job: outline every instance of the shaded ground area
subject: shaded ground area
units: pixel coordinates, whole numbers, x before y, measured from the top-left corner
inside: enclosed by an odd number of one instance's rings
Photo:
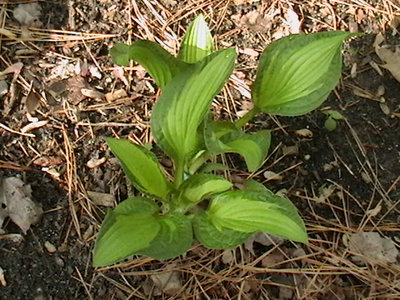
[[[374,45],[378,32],[385,33],[384,47],[395,50],[399,43],[398,25],[399,8],[394,1],[305,1],[301,4],[289,1],[138,1],[61,1],[41,1],[40,29],[25,29],[11,14],[17,4],[1,4],[2,28],[9,31],[1,39],[1,71],[18,62],[24,64],[19,74],[11,73],[0,78],[7,86],[0,102],[0,177],[18,176],[33,188],[32,200],[41,204],[45,212],[40,222],[23,235],[20,229],[8,219],[3,227],[5,233],[0,235],[0,285],[0,299],[367,299],[400,297],[397,262],[388,264],[371,255],[358,255],[349,245],[349,237],[356,232],[378,232],[399,247],[400,151],[400,83],[385,69]],[[157,95],[156,86],[139,66],[119,68],[111,62],[107,50],[116,42],[143,39],[156,40],[174,54],[188,22],[199,12],[204,13],[215,36],[218,47],[237,47],[239,55],[237,68],[223,93],[214,100],[213,109],[219,119],[234,119],[249,106],[249,85],[254,78],[258,57],[269,42],[292,33],[331,30],[348,30],[364,32],[365,36],[352,41],[345,48],[342,81],[321,108],[305,116],[293,118],[261,115],[248,126],[249,132],[255,128],[273,129],[273,143],[268,160],[258,174],[247,174],[241,159],[233,155],[224,158],[233,168],[228,175],[236,182],[251,177],[286,195],[296,204],[306,221],[311,240],[310,245],[300,245],[259,237],[252,243],[227,251],[210,251],[196,244],[185,256],[163,262],[137,257],[109,268],[94,270],[91,266],[91,253],[95,237],[106,209],[89,196],[88,191],[115,195],[114,204],[133,192],[102,137],[107,136],[127,137],[138,143],[152,142],[148,117]],[[344,117],[333,131],[325,129],[326,109],[338,111]],[[167,274],[176,287],[160,283],[158,274]],[[266,170],[280,176],[272,178]]]

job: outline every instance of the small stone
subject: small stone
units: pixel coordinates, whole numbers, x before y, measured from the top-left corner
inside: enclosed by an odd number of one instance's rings
[[[55,256],[55,262],[58,266],[63,267],[65,266],[65,262],[64,261],[61,257],[57,256]]]
[[[0,266],[0,286],[1,286],[5,287],[7,284],[6,279],[5,281],[4,271]]]
[[[295,131],[295,134],[302,137],[312,138],[313,136],[313,132],[311,130],[307,129],[300,129]]]
[[[49,253],[55,253],[57,250],[55,246],[51,243],[48,241],[46,241],[44,245],[44,246]]]

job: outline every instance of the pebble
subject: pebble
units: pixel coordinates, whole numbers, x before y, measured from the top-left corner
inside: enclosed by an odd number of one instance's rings
[[[55,256],[55,262],[58,266],[63,267],[65,266],[65,262],[64,261],[61,257],[57,256]]]
[[[7,284],[7,283],[4,276],[4,271],[0,266],[0,286],[1,286],[5,287]]]
[[[312,138],[313,136],[313,132],[311,130],[307,129],[300,129],[295,131],[295,134],[299,136],[304,137]]]
[[[55,246],[51,243],[48,241],[46,241],[44,245],[44,246],[49,253],[55,253],[57,250]]]

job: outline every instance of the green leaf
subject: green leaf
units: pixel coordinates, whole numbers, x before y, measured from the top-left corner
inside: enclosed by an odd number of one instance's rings
[[[336,129],[337,125],[337,123],[335,119],[331,117],[329,117],[325,120],[324,124],[325,128],[329,131],[334,131]]]
[[[195,215],[192,221],[195,238],[200,242],[206,247],[212,249],[224,249],[233,248],[243,243],[251,234],[239,232],[234,230],[223,228],[218,230],[209,219],[205,212],[200,212]]]
[[[125,173],[133,185],[139,190],[144,193],[155,196],[161,199],[166,200],[170,190],[170,185],[161,170],[161,168],[154,154],[142,146],[136,145],[127,140],[123,139],[106,138],[107,143],[115,155],[120,161]]]
[[[116,64],[125,66],[129,65],[130,60],[133,60],[142,65],[155,81],[159,88],[163,89],[170,80],[185,69],[189,65],[184,62],[176,58],[155,42],[142,40],[134,42],[132,45],[122,44],[117,44],[112,47],[110,51],[113,60]]]
[[[244,157],[249,172],[254,172],[261,167],[268,152],[271,140],[270,131],[266,130],[262,130],[252,134],[248,134],[242,133],[238,135],[228,136],[224,137],[221,139],[227,147],[228,152],[232,152],[237,153]]]
[[[229,167],[223,164],[219,163],[207,163],[198,169],[199,174],[200,173],[209,173],[219,171],[225,171],[229,170]]]
[[[160,226],[160,230],[157,235],[150,244],[148,248],[138,251],[137,254],[145,255],[154,258],[163,260],[175,257],[184,253],[191,247],[193,239],[192,227],[191,220],[186,216],[182,214],[173,214],[160,217],[158,219]]]
[[[203,15],[200,15],[196,17],[190,25],[184,37],[179,51],[178,58],[188,63],[195,63],[201,60],[208,55],[212,53],[213,49],[213,41],[212,36],[206,22],[205,21]]]
[[[329,117],[333,118],[335,120],[343,120],[344,118],[344,117],[340,112],[333,110],[323,110],[322,113],[323,113]]]
[[[291,116],[304,114],[316,108],[322,103],[337,84],[341,75],[342,60],[341,47],[344,40],[357,34],[338,31],[334,32],[324,32],[320,33],[292,35],[271,43],[262,54],[257,72],[256,79],[252,87],[252,95],[255,106],[266,113]]]
[[[234,62],[236,55],[234,49],[228,49],[216,52],[188,68],[173,79],[166,87],[163,93],[155,105],[152,112],[151,126],[152,132],[157,142],[164,151],[177,162],[181,164],[186,164],[195,153],[201,141],[198,131],[199,127],[209,110],[212,100],[221,89],[233,70]]]
[[[127,199],[118,204],[113,210],[114,215],[115,214],[124,214],[128,215],[137,214],[151,214],[151,215],[155,214],[159,212],[159,208],[157,204],[156,205],[154,201],[147,198],[135,196]]]
[[[139,250],[148,247],[159,231],[160,227],[155,215],[159,212],[159,208],[152,200],[142,197],[130,197],[119,204],[113,210],[109,210],[101,226],[100,231],[97,237],[93,257],[93,265],[96,267],[110,265],[133,254]]]
[[[191,176],[182,184],[180,188],[181,192],[179,196],[180,202],[184,202],[189,203],[193,205],[197,204],[205,198],[211,195],[229,190],[233,185],[232,183],[225,179],[221,177],[215,175],[209,174],[196,174]]]
[[[247,167],[250,172],[254,172],[261,167],[270,147],[271,138],[270,131],[266,130],[262,130],[252,134],[245,133],[238,129],[230,122],[211,122],[206,126],[205,139],[205,143],[208,151],[215,154],[230,153],[237,153],[244,157]]]
[[[274,193],[266,188],[263,184],[253,179],[250,179],[246,181],[244,185],[244,190],[248,191],[257,192],[267,193],[272,196],[274,196]]]
[[[141,249],[148,247],[150,243],[156,236],[160,228],[160,226],[155,216],[146,214],[142,215],[134,215],[116,214],[111,211],[107,215],[104,221],[96,241],[93,258],[93,266],[97,267],[109,265],[121,260],[131,255]]]
[[[216,228],[226,228],[246,233],[262,232],[266,232],[281,236],[290,240],[306,243],[308,240],[306,230],[304,224],[297,211],[295,206],[287,199],[273,194],[271,192],[257,191],[230,191],[217,195],[212,201],[208,213],[210,219]]]

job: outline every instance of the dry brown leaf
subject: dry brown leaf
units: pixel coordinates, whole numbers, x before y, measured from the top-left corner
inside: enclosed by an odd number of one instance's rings
[[[4,70],[5,71],[0,72],[0,76],[2,76],[11,73],[18,74],[20,73],[23,66],[23,65],[24,64],[19,62],[11,65]]]
[[[166,271],[151,275],[150,277],[153,282],[157,288],[166,294],[171,296],[177,294],[177,293],[182,287],[182,282],[180,277],[180,273],[177,271],[172,270],[170,271]],[[173,267],[176,265],[174,264],[170,264],[169,267]]]
[[[30,114],[34,113],[35,111],[38,107],[40,103],[40,99],[38,95],[34,92],[32,91],[27,95],[25,103],[27,111]]]
[[[29,185],[25,185],[22,180],[16,177],[10,177],[3,179],[0,183],[1,188],[0,191],[0,231],[4,221],[7,216],[26,234],[31,225],[38,222],[43,212],[42,208],[31,200],[31,189]]]
[[[354,257],[355,260],[359,261],[363,261],[369,263],[379,262],[388,263],[396,263],[399,252],[392,240],[389,238],[382,238],[378,232],[359,232],[350,235],[348,242],[350,250],[355,253],[364,256],[362,257]]]
[[[299,17],[295,11],[289,8],[286,13],[285,16],[286,22],[285,22],[288,27],[289,27],[289,31],[291,34],[295,34],[300,33],[301,23],[301,22],[299,19]]]
[[[233,250],[229,249],[227,250],[225,250],[222,255],[221,260],[224,264],[230,265],[231,264],[234,262],[234,257]]]
[[[246,240],[246,241],[244,245],[247,250],[254,255],[255,255],[254,248],[254,243],[256,242],[264,246],[268,246],[282,242],[284,239],[279,237],[267,234],[267,233],[260,232],[254,234]]]
[[[396,80],[400,82],[400,47],[398,46],[396,47],[394,51],[385,47],[381,47],[380,44],[384,41],[384,37],[380,32],[376,37],[374,44],[375,51],[381,60],[385,62],[385,63],[382,67],[386,68],[393,76]]]
[[[26,3],[24,4],[20,4],[14,9],[13,14],[14,18],[22,25],[26,26],[41,27],[42,25],[41,21],[39,20],[41,13],[42,8],[41,7],[39,3]]]

